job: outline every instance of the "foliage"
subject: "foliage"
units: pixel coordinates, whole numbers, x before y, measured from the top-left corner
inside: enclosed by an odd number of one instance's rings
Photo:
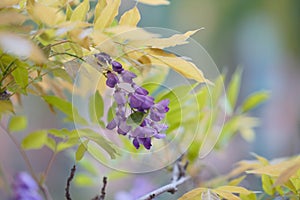
[[[196,161],[212,150],[220,150],[238,133],[249,142],[254,138],[253,128],[259,125],[259,120],[250,116],[249,112],[267,99],[269,95],[265,90],[252,94],[239,105],[239,93],[241,78],[241,71],[237,70],[229,82],[226,96],[224,84],[225,75],[221,75],[215,80],[207,80],[201,70],[193,62],[164,50],[168,48],[188,43],[188,38],[200,30],[190,31],[165,38],[136,27],[141,17],[137,6],[119,15],[120,0],[99,0],[94,8],[90,5],[89,0],[77,1],[56,0],[52,1],[44,0],[16,0],[0,2],[0,120],[10,119],[5,129],[11,139],[16,143],[30,170],[31,174],[48,200],[47,193],[43,189],[52,161],[40,177],[34,172],[26,156],[26,151],[47,148],[53,152],[51,160],[59,153],[69,150],[75,153],[74,159],[86,168],[87,173],[80,174],[74,180],[80,185],[91,185],[96,182],[92,178],[99,175],[85,159],[88,152],[98,160],[115,159],[120,155],[119,148],[104,135],[105,126],[114,118],[115,103],[107,105],[107,89],[104,84],[107,74],[93,55],[103,51],[122,64],[125,69],[137,72],[139,82],[155,97],[157,102],[166,98],[170,100],[169,111],[166,115],[166,122],[169,126],[166,140],[172,140],[176,131],[184,130],[186,134],[181,134],[176,142],[180,151],[186,151],[186,157],[194,168],[198,167]],[[299,169],[300,165],[298,157],[274,164],[258,156],[256,162],[241,161],[231,173],[223,178],[227,184],[220,184],[215,187],[200,186],[183,195],[180,199],[242,199],[256,199],[256,193],[238,185],[246,176],[241,176],[230,181],[233,177],[245,172],[258,175],[262,180],[262,188],[266,194],[273,197],[277,195],[294,197],[300,194]],[[65,116],[63,122],[74,125],[68,128],[41,130],[37,130],[27,133],[19,145],[14,138],[19,136],[17,132],[26,132],[28,120],[25,116],[18,115],[18,109],[22,102],[22,95],[37,95],[48,105],[50,110]],[[169,75],[170,69],[188,79],[192,84],[180,85],[168,90],[151,83],[162,83]],[[98,77],[100,81],[92,92],[76,93],[76,88],[85,87],[86,82],[78,74],[82,68]],[[88,99],[88,113],[81,112],[81,108],[75,106],[71,95]],[[140,3],[152,5],[168,5],[168,0],[139,0]],[[136,116],[136,111],[127,122],[133,124],[141,124],[145,116]],[[133,151],[126,140],[120,140],[125,148]],[[182,146],[183,141],[192,141],[188,149]],[[76,85],[79,78],[82,85]]]

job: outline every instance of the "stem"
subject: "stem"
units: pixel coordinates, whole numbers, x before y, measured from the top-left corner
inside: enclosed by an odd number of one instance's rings
[[[190,176],[185,176],[187,177],[183,177],[178,180],[171,183],[167,185],[161,187],[141,197],[137,200],[151,200],[162,194],[166,192],[175,193],[177,191],[177,187],[185,182],[191,178]]]
[[[13,136],[13,135],[8,132],[3,126],[4,125],[0,124],[1,129],[6,133],[15,145],[25,162],[26,165],[29,170],[30,173],[33,178],[39,186],[42,192],[45,197],[46,200],[52,200],[52,199],[45,185],[40,184],[38,179],[35,173],[34,172],[33,168],[28,157],[26,153],[20,146],[17,141]]]
[[[82,57],[79,57],[76,55],[70,53],[64,52],[60,52],[62,53],[55,53],[49,56],[49,58],[57,55],[68,55],[72,57],[74,57],[84,62],[84,59],[80,58]]]
[[[44,172],[42,177],[40,181],[42,185],[45,181],[46,181],[47,177],[52,166],[57,154],[56,152],[52,152],[54,153],[52,154],[50,159],[47,165],[45,172]]]

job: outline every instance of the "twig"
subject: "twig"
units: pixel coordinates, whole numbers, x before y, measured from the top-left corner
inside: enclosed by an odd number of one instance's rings
[[[76,165],[73,165],[72,169],[71,170],[70,174],[67,180],[67,184],[65,190],[65,196],[67,200],[72,200],[70,193],[70,186],[71,182],[75,175],[76,169]]]
[[[172,182],[169,184],[161,187],[139,198],[138,200],[151,200],[160,195],[166,192],[173,194],[178,190],[177,187],[185,182],[191,178],[190,176],[186,175],[186,171],[187,163],[184,164],[184,166],[181,162],[181,157],[175,164],[173,168],[172,178]]]
[[[103,185],[101,189],[101,194],[99,197],[98,195],[91,200],[104,200],[105,198],[106,192],[105,192],[107,184],[107,177],[103,177]]]

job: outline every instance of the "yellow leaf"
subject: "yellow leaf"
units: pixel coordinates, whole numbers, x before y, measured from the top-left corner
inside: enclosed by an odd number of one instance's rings
[[[89,4],[89,0],[84,0],[83,2],[76,7],[71,16],[70,21],[84,21],[86,17],[87,13],[89,10],[90,6]]]
[[[228,184],[228,185],[232,186],[236,186],[240,184],[240,182],[241,182],[246,178],[245,174],[244,176],[239,177],[230,181]]]
[[[143,40],[139,40],[135,39],[135,40],[129,42],[129,45],[137,47],[142,47],[149,46],[155,48],[159,48],[163,49],[168,47],[172,47],[178,45],[182,45],[188,43],[186,40],[191,36],[200,30],[202,29],[196,29],[198,30],[190,31],[189,31],[183,34],[176,34],[168,38],[156,38]]]
[[[234,177],[240,174],[245,172],[246,170],[255,169],[262,167],[262,164],[257,162],[258,161],[241,161],[237,164],[238,166],[231,171],[228,175],[228,177]]]
[[[252,193],[252,192],[242,187],[236,186],[221,186],[216,189],[217,190],[233,193],[243,194],[247,195]]]
[[[139,4],[140,3],[151,5],[168,5],[171,3],[167,0],[138,0]]]
[[[178,200],[199,200],[201,195],[201,193],[205,192],[208,189],[204,188],[197,188],[195,189],[194,189],[188,192],[179,198]]]
[[[118,10],[121,2],[121,0],[111,0],[107,2],[107,4],[100,14],[94,25],[94,29],[97,30],[101,30],[110,26],[112,23],[114,19],[118,14]]]
[[[212,191],[216,193],[220,196],[228,200],[241,200],[239,197],[229,192],[217,189],[213,189]]]
[[[269,161],[265,158],[256,154],[252,152],[251,155],[255,157],[258,161],[264,165],[268,165],[269,163]]]
[[[294,159],[293,159],[282,161],[276,164],[273,164],[262,167],[254,170],[248,171],[247,172],[247,173],[254,174],[267,175],[275,177],[279,176],[279,175],[290,167],[292,167],[295,163],[299,162],[299,160],[300,158],[296,158]]]
[[[19,0],[1,0],[0,3],[0,8],[9,7],[13,5],[17,4],[21,1]]]
[[[157,34],[150,33],[143,29],[125,25],[116,26],[105,29],[106,32],[112,33],[116,35],[115,37],[125,40],[146,40],[151,39],[158,36]],[[132,48],[131,49],[132,51]]]
[[[281,173],[275,182],[275,184],[273,185],[277,186],[285,183],[288,182],[289,178],[297,174],[298,173],[296,172],[300,170],[300,160],[297,161],[299,162],[297,162],[293,165],[289,167]]]
[[[27,59],[28,58],[33,61],[40,64],[46,61],[46,59],[41,49],[39,48],[29,40],[26,39],[15,34],[6,32],[0,32],[0,47],[4,52],[15,55],[23,59]]]
[[[98,4],[97,2],[94,12],[94,24],[99,17],[101,13],[105,7],[107,5],[106,0],[98,0]]]
[[[33,7],[32,8],[32,14],[35,19],[50,26],[52,26],[56,24],[58,15],[58,10],[55,8],[44,5],[39,3],[35,3]]]
[[[173,54],[164,52],[162,50],[158,49],[149,49],[149,54],[151,59],[151,63],[154,65],[163,66],[168,66],[182,75],[187,78],[193,79],[201,83],[202,82],[210,83],[210,81],[205,78],[201,70],[196,67],[192,62],[187,61],[182,58],[178,57]]]
[[[15,24],[21,25],[27,18],[26,16],[14,11],[9,11],[11,12],[4,12],[0,13],[0,25]]]
[[[130,10],[124,13],[121,17],[119,23],[121,25],[136,26],[140,20],[141,18],[139,11],[137,7],[135,7]]]

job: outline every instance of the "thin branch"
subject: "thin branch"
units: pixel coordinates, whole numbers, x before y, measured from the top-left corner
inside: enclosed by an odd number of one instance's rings
[[[99,197],[98,195],[91,200],[104,200],[105,198],[106,192],[105,192],[107,184],[107,177],[103,177],[103,185],[101,189],[101,194]]]
[[[138,200],[151,200],[164,193],[168,192],[172,194],[173,194],[178,190],[177,187],[182,184],[189,180],[191,177],[187,175],[186,174],[187,163],[183,164],[181,162],[181,157],[175,164],[173,168],[172,178],[172,182],[169,184],[161,187],[139,198]]]
[[[186,176],[181,178],[177,181],[171,183],[155,190],[139,198],[138,200],[151,200],[160,195],[166,192],[173,194],[177,191],[177,187],[185,182],[191,178],[190,176]]]
[[[50,170],[56,157],[57,153],[55,152],[53,152],[49,161],[47,165],[47,167],[44,173],[43,174],[43,175],[41,179],[41,183],[44,183],[46,180]]]
[[[71,182],[75,175],[76,169],[76,165],[73,165],[72,169],[71,170],[70,174],[67,180],[67,185],[65,189],[65,196],[67,200],[72,200],[70,193],[70,186]]]
[[[46,200],[52,200],[52,198],[48,191],[46,186],[40,183],[35,173],[34,172],[33,168],[28,157],[26,153],[20,146],[17,141],[12,134],[11,134],[0,124],[1,129],[6,133],[13,142],[20,153],[26,164],[26,165],[28,168],[31,175],[36,182],[37,183],[38,183],[40,188],[43,193],[44,196]]]

